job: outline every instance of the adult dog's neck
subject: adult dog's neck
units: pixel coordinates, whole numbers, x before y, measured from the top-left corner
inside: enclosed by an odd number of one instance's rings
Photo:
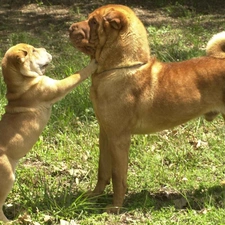
[[[103,73],[110,72],[115,70],[126,69],[135,69],[142,66],[146,64],[148,62],[138,62],[134,63],[132,65],[128,65],[115,67],[108,69],[104,70],[100,70],[99,73],[97,69],[97,72],[95,74],[95,75],[99,75]]]

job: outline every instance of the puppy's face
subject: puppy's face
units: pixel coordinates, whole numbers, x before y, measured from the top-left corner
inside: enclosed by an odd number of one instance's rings
[[[28,72],[30,71],[35,72],[39,75],[43,75],[45,73],[45,69],[52,59],[52,56],[43,48],[36,48],[32,46],[28,45],[30,46],[23,46],[23,48],[21,49],[23,53],[23,55],[20,59],[22,63],[20,69],[21,73],[26,76],[31,76],[33,75]]]
[[[14,80],[15,78],[15,74],[20,74],[21,76],[28,77],[35,77],[43,75],[45,71],[46,66],[51,62],[52,58],[52,56],[43,48],[36,48],[30,45],[24,44],[17,44],[9,49],[6,53],[3,59],[2,64],[3,74],[4,78],[7,82],[8,79],[13,79],[12,74],[14,74]]]

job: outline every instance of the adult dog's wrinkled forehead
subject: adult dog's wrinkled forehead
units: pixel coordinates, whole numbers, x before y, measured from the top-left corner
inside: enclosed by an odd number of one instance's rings
[[[131,14],[135,14],[134,13],[131,9],[126,6],[122,5],[118,5],[111,4],[107,5],[106,5],[99,8],[95,10],[91,13],[90,12],[89,17],[93,16],[97,16],[98,15],[102,17],[106,16],[109,13],[113,11],[121,12],[122,13],[127,15]]]
[[[107,29],[107,28],[110,23],[110,27],[116,29],[116,30],[120,30],[124,27],[129,28],[128,22],[129,24],[132,16],[136,17],[135,16],[134,12],[129,8],[123,5],[105,5],[107,6],[103,6],[90,13],[87,20],[90,26],[90,27],[96,23],[101,27]]]
[[[97,9],[88,15],[88,20],[90,20],[93,18],[97,20],[99,22],[103,20],[104,21],[111,19],[113,17],[122,17],[122,16],[126,18],[127,19],[129,19],[130,16],[129,15],[134,13],[131,9],[123,5],[112,5],[114,4],[103,6]]]

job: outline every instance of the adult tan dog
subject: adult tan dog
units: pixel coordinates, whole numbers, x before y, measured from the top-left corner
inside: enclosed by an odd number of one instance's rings
[[[97,195],[101,194],[112,177],[114,195],[112,206],[108,206],[108,211],[117,212],[122,205],[127,187],[128,153],[132,134],[152,133],[173,127],[205,114],[206,118],[210,120],[219,113],[225,113],[225,32],[220,33],[211,39],[207,46],[207,56],[181,62],[169,63],[163,63],[154,58],[150,57],[150,54],[146,31],[143,25],[130,8],[120,5],[107,5],[97,9],[89,15],[87,20],[72,24],[70,28],[70,39],[75,47],[98,61],[98,70],[92,75],[91,98],[100,127],[100,154],[98,176],[98,182],[92,194]]]
[[[19,159],[23,157],[32,147],[34,145],[50,117],[52,104],[60,100],[82,81],[86,79],[89,75],[95,71],[97,67],[94,61],[88,66],[77,74],[72,75],[62,80],[55,80],[43,75],[45,71],[45,67],[50,63],[52,56],[43,48],[34,48],[33,46],[25,44],[19,44],[12,47],[6,52],[2,62],[2,70],[5,83],[7,88],[7,92],[6,96],[8,103],[5,109],[5,113],[0,122],[0,206],[0,220],[6,222],[8,221],[3,212],[2,208],[6,198],[12,187],[15,177],[15,169]]]

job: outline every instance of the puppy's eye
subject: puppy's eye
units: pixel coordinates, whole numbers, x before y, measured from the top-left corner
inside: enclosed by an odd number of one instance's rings
[[[35,50],[37,49],[33,48],[33,53],[37,51]]]

